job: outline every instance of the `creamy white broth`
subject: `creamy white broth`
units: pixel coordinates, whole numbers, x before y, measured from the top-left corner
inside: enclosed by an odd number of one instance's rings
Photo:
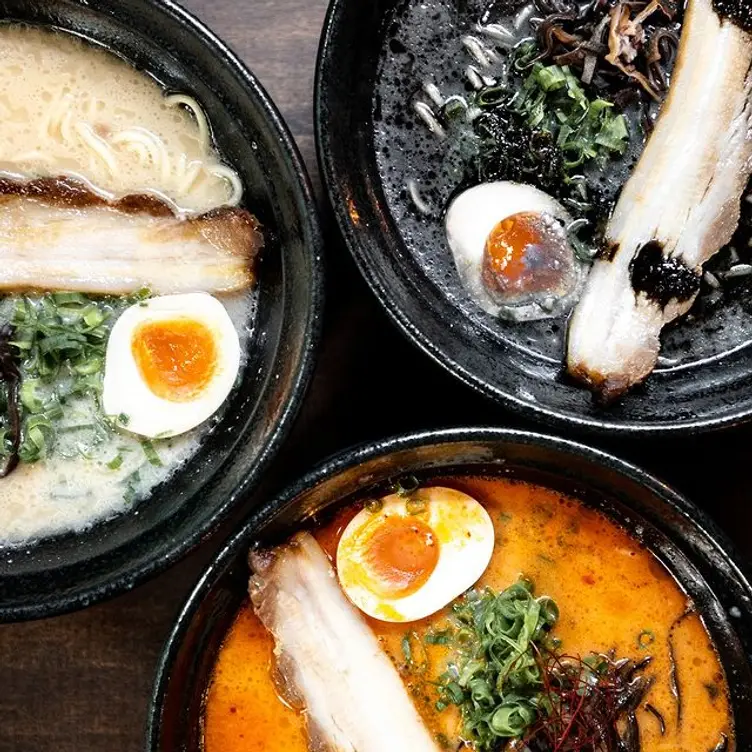
[[[0,120],[2,127],[0,143],[0,170],[12,176],[76,176],[111,196],[148,192],[166,198],[181,209],[200,213],[240,199],[239,178],[220,159],[212,145],[210,128],[202,111],[194,111],[192,99],[167,93],[155,80],[118,57],[69,34],[13,24],[0,25]]]
[[[0,25],[0,176],[23,180],[64,175],[76,178],[106,198],[147,193],[167,201],[178,213],[192,214],[239,202],[242,192],[236,173],[222,161],[212,142],[210,127],[198,104],[190,98],[165,92],[150,75],[136,70],[119,57],[63,32],[16,25]],[[82,530],[97,522],[131,510],[159,484],[167,480],[192,457],[223,411],[184,435],[149,442],[158,457],[144,448],[141,438],[109,425],[94,394],[67,399],[48,448],[36,462],[22,463],[8,476],[0,479],[0,547],[14,547],[49,535]],[[255,317],[256,294],[252,290],[217,296],[227,310],[239,336],[242,354],[247,352]],[[11,320],[17,296],[0,297],[0,323]],[[129,303],[113,299],[110,327]],[[243,354],[238,381],[246,362]]]
[[[65,404],[65,416],[56,427],[54,440],[50,452],[35,463],[21,463],[15,471],[0,481],[0,546],[14,546],[30,540],[68,531],[80,531],[99,521],[132,509],[159,484],[167,480],[193,456],[216,422],[216,416],[186,434],[151,442],[161,464],[152,464],[144,450],[141,438],[120,429],[107,430],[100,407],[94,397],[72,399]],[[238,332],[243,356],[239,378],[242,374],[252,330],[256,296],[251,293],[238,293],[220,297]],[[7,318],[11,299],[0,302],[0,320]],[[112,323],[117,320],[117,311],[112,318]]]
[[[157,450],[162,466],[154,466],[148,461],[138,440],[134,437],[120,434],[90,451],[90,459],[80,456],[76,433],[64,434],[51,455],[33,464],[21,464],[12,474],[0,481],[0,544],[11,545],[65,531],[81,531],[97,521],[108,518],[132,508],[137,501],[147,496],[154,486],[168,478],[195,452],[206,429],[200,430],[158,444]],[[76,405],[76,412],[84,419],[93,417],[93,403]],[[112,469],[106,464],[119,456],[124,459],[119,469]]]

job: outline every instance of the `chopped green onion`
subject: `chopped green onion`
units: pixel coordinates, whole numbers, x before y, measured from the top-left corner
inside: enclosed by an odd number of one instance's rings
[[[20,388],[19,394],[23,407],[28,411],[32,413],[40,413],[43,409],[43,400],[40,394],[41,381],[38,379],[29,379],[23,381]]]
[[[448,628],[446,629],[429,632],[423,638],[425,643],[431,645],[440,645],[444,646],[449,645],[452,641],[453,631]]]
[[[60,306],[71,306],[69,305],[85,306],[89,301],[87,297],[80,293],[76,292],[56,292],[52,294],[52,298],[55,303]]]
[[[35,462],[45,455],[49,448],[49,442],[52,436],[52,427],[50,421],[42,414],[29,416],[25,424],[23,432],[23,438],[19,452],[19,457],[25,462]]]
[[[536,61],[517,95],[510,100],[509,108],[525,117],[528,127],[550,134],[556,144],[566,155],[564,166],[565,173],[591,160],[605,159],[623,154],[629,141],[629,133],[625,116],[613,113],[613,103],[601,98],[589,99],[580,82],[567,66],[545,65]],[[486,90],[481,90],[476,97],[483,103]],[[496,91],[489,87],[488,92]]]
[[[64,416],[64,411],[60,402],[56,399],[52,399],[47,402],[44,407],[44,413],[48,420],[58,420]]]
[[[111,460],[107,463],[107,467],[112,470],[117,470],[122,466],[124,459],[122,454],[118,454]]]
[[[152,466],[162,466],[163,464],[158,454],[151,441],[147,440],[141,441],[141,445],[147,460]]]
[[[128,504],[132,503],[136,497],[136,485],[140,480],[140,473],[138,469],[128,475],[123,481],[125,488],[123,496],[125,502]]]
[[[654,633],[650,630],[644,630],[639,633],[637,640],[637,647],[642,650],[646,649],[655,642],[656,638]]]
[[[404,659],[408,669],[412,673],[424,673],[428,667],[428,656],[424,646],[418,635],[415,631],[410,631],[403,636],[401,644]]]
[[[55,434],[86,430],[93,432],[86,440],[77,442],[77,451],[85,456],[91,456],[91,449],[106,438],[107,422],[73,425],[69,419],[66,426],[64,404],[73,398],[96,399],[101,394],[106,347],[114,311],[149,296],[151,292],[144,290],[133,296],[118,299],[102,297],[93,298],[81,293],[64,291],[38,296],[19,296],[12,301],[11,323],[13,327],[13,338],[10,344],[20,361],[21,381],[19,400],[21,406],[22,436],[19,456],[22,461],[33,462],[46,455],[55,445]],[[0,440],[0,455],[7,453],[6,443]],[[128,416],[119,416],[120,425],[128,425]],[[7,433],[7,427],[0,418],[0,432]],[[154,452],[151,458],[161,462]]]
[[[533,74],[537,83],[544,92],[554,91],[567,85],[567,77],[565,74],[565,70],[558,66],[553,65],[547,67],[541,66],[536,69]]]
[[[82,375],[90,375],[101,372],[104,361],[102,357],[98,355],[93,355],[83,359],[79,359],[73,364],[73,368],[76,373]]]
[[[479,92],[476,102],[480,108],[493,107],[499,105],[507,98],[507,90],[503,87],[496,86],[494,87],[488,87]]]
[[[83,310],[82,317],[86,325],[92,328],[97,327],[105,321],[105,314],[101,309],[92,305]]]
[[[540,655],[549,645],[549,633],[558,619],[558,610],[550,597],[534,598],[530,581],[520,580],[498,594],[488,589],[471,591],[453,605],[452,609],[458,654],[456,664],[451,664],[439,681],[437,711],[452,705],[458,706],[462,719],[464,736],[474,741],[474,748],[482,752],[488,752],[504,747],[504,740],[521,738],[536,721],[546,699]]]

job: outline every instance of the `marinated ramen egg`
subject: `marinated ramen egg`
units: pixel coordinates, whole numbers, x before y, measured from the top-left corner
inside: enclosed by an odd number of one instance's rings
[[[222,405],[232,388],[240,366],[240,348],[238,334],[224,306],[215,298],[203,292],[152,298],[131,306],[119,318],[112,329],[107,347],[103,393],[103,407],[106,415],[117,416],[119,424],[131,432],[152,438],[173,436],[187,431],[208,419]]]
[[[557,201],[533,186],[509,182],[495,182],[478,185],[463,192],[452,201],[446,216],[446,233],[460,278],[474,300],[487,312],[516,320],[531,320],[560,315],[571,307],[577,299],[584,277],[584,264],[577,258],[567,236],[566,226],[571,222],[570,216]]]
[[[386,622],[406,622],[418,620],[437,612],[473,585],[488,567],[494,545],[494,528],[488,513],[474,498],[450,488],[432,487],[417,490],[406,496],[394,494],[368,505],[356,515],[343,532],[337,550],[337,568],[340,584],[351,601],[369,616]]]

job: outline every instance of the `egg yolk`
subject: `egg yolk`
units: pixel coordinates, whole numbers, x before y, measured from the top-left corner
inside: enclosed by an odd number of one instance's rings
[[[204,323],[188,318],[176,318],[168,320],[159,320],[142,323],[135,329],[131,344],[132,353],[143,381],[156,396],[174,402],[185,402],[196,398],[206,387],[217,370],[218,352],[213,333]]]
[[[540,244],[541,238],[537,226],[536,215],[529,213],[519,213],[510,216],[498,222],[489,235],[486,242],[484,260],[484,265],[494,277],[502,277],[511,281],[519,278],[525,272],[525,250],[532,244]]]
[[[371,588],[377,595],[387,598],[400,598],[412,594],[422,587],[434,571],[439,559],[439,543],[430,527],[416,517],[390,516],[379,523],[365,544],[365,561],[372,581]]]
[[[487,290],[505,295],[536,292],[556,287],[566,266],[562,261],[569,256],[565,234],[559,223],[552,217],[531,212],[522,212],[508,216],[498,222],[487,237],[482,264],[482,277]]]

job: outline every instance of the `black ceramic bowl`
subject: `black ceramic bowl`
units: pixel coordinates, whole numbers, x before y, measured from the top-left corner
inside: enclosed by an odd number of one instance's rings
[[[322,247],[309,182],[292,138],[267,94],[239,59],[205,27],[171,0],[125,0],[95,4],[85,0],[2,0],[0,18],[64,28],[110,48],[157,77],[169,89],[191,93],[202,103],[213,125],[215,140],[223,156],[238,169],[246,188],[245,202],[267,228],[269,237],[260,270],[258,311],[242,383],[233,394],[223,419],[188,466],[133,511],[97,525],[83,533],[50,538],[26,547],[0,550],[0,620],[17,620],[46,616],[78,608],[131,587],[172,563],[207,534],[256,482],[288,432],[307,385],[318,340],[322,297]]]
[[[462,428],[404,436],[346,451],[320,466],[251,516],[244,528],[227,544],[198,583],[182,611],[161,657],[152,697],[147,734],[147,749],[151,752],[174,752],[200,749],[203,702],[217,652],[246,595],[248,577],[247,552],[251,545],[278,542],[318,513],[333,510],[372,487],[399,475],[497,474],[526,479],[567,492],[600,509],[631,531],[665,564],[701,608],[707,626],[716,642],[729,680],[740,751],[752,748],[752,587],[736,563],[727,539],[699,509],[656,479],[615,457],[573,442],[532,433],[494,429]]]
[[[485,11],[517,3],[485,0],[373,0],[332,0],[324,28],[318,59],[315,106],[316,136],[321,172],[340,230],[366,281],[393,320],[416,345],[463,382],[528,418],[603,433],[658,433],[698,431],[735,424],[752,417],[752,327],[747,325],[752,285],[741,285],[713,306],[700,299],[690,315],[664,332],[663,362],[643,385],[609,408],[595,404],[589,392],[569,381],[563,370],[563,343],[567,322],[563,319],[517,324],[497,320],[477,307],[460,283],[444,233],[442,211],[447,193],[457,186],[458,176],[430,177],[457,170],[456,160],[445,159],[443,147],[423,129],[411,108],[426,78],[444,86],[448,59],[450,71],[463,70],[469,61],[459,39]],[[441,198],[425,194],[435,204],[428,219],[413,209],[405,189],[408,180],[441,185]],[[382,49],[389,64],[380,68]]]

